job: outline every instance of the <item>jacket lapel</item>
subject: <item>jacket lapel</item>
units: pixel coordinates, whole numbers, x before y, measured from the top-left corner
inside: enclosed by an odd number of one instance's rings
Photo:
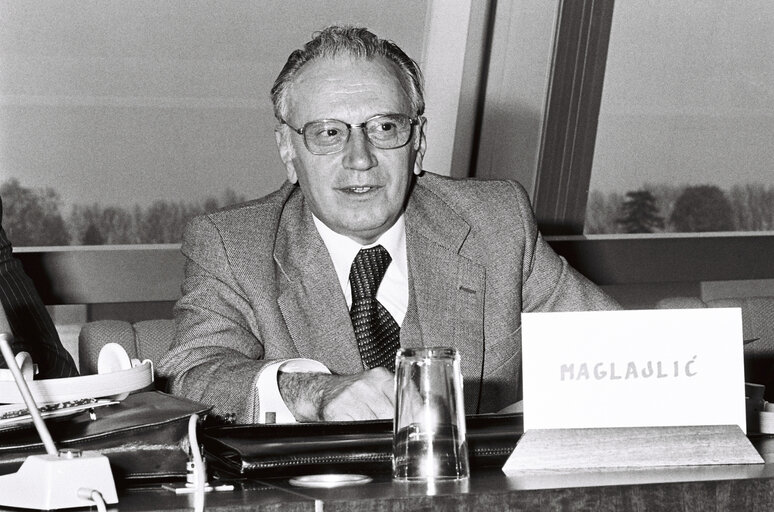
[[[479,392],[484,350],[484,332],[483,317],[485,282],[485,269],[464,255],[464,245],[470,231],[470,226],[431,191],[422,186],[420,181],[415,187],[406,211],[407,246],[410,280],[422,344],[426,346],[450,346],[456,348],[461,355],[462,373],[466,376],[464,390],[468,407],[475,406]],[[402,330],[401,346],[414,346],[416,341],[408,338],[405,345]]]
[[[333,373],[348,374],[360,372],[363,368],[347,306],[328,252],[313,223],[310,211],[305,207],[302,194],[296,193],[290,197],[283,212],[275,246],[274,258],[278,268],[279,295],[277,301],[291,337],[299,353],[309,358],[323,362]]]

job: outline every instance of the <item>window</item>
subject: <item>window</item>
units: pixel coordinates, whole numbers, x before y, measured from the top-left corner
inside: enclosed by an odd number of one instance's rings
[[[584,226],[584,233],[633,233],[747,231],[774,231],[774,97],[774,3],[767,0],[684,2],[652,0],[645,2],[616,2],[613,13]]]
[[[164,227],[165,236],[153,240],[179,240],[180,212],[191,212],[179,204],[218,205],[245,197],[257,197],[276,188],[285,177],[274,144],[269,87],[291,50],[309,39],[313,31],[333,23],[363,25],[399,44],[425,71],[428,116],[436,127],[427,134],[429,151],[423,162],[439,173],[464,173],[472,144],[476,90],[484,53],[483,38],[488,20],[488,2],[461,0],[454,2],[399,0],[386,3],[378,0],[309,2],[305,0],[234,0],[198,2],[139,0],[131,1],[41,1],[13,0],[0,3],[0,183],[6,228],[17,219],[29,219],[29,210],[13,215],[2,187],[16,187],[20,206],[34,205],[38,214],[54,211],[53,224],[66,224],[75,205],[86,211],[108,212],[101,219],[126,228],[127,215],[113,215],[112,204],[129,205],[132,217],[157,201],[167,206],[177,228]],[[41,229],[26,224],[11,236],[15,250],[46,304],[110,306],[151,301],[166,304],[179,298],[183,261],[178,244],[82,245],[88,230],[65,229],[70,246],[45,248],[65,242],[56,236],[24,237]],[[105,235],[92,229],[88,241],[109,244],[125,240]],[[114,309],[103,315],[91,309],[87,319],[114,318]],[[151,168],[138,167],[146,150],[153,155]],[[99,144],[117,138],[121,144],[106,147]],[[161,317],[163,312],[132,319]],[[211,171],[197,178],[195,169]]]
[[[610,0],[563,0],[555,3],[527,2],[534,9],[545,8],[547,17],[554,13],[553,37],[547,45],[551,50],[550,67],[546,70],[545,101],[541,109],[523,108],[524,102],[505,103],[500,99],[511,89],[523,89],[530,84],[520,81],[529,62],[539,62],[540,51],[534,52],[535,58],[522,57],[517,68],[510,73],[507,64],[529,47],[509,34],[522,32],[502,30],[503,37],[498,38],[498,23],[495,24],[491,69],[503,70],[504,80],[490,72],[488,76],[488,88],[485,108],[493,113],[485,121],[481,139],[485,143],[487,121],[502,119],[504,108],[510,108],[509,118],[540,120],[539,142],[536,146],[537,161],[533,168],[513,173],[514,165],[500,165],[490,170],[483,166],[489,176],[519,179],[530,191],[539,226],[553,247],[576,268],[599,284],[626,288],[632,285],[639,305],[644,285],[663,295],[694,294],[707,282],[765,280],[774,277],[774,260],[762,256],[771,252],[774,242],[773,231],[748,231],[696,233],[659,232],[644,234],[594,234],[583,225],[594,226],[586,204],[593,204],[597,180],[606,180],[599,172],[595,144],[605,145],[603,125],[597,138],[597,124],[605,121],[603,101],[610,101],[606,70],[618,64],[615,58],[608,59],[608,42],[612,54],[621,32],[611,34],[615,17],[624,16],[633,3]],[[531,125],[515,122],[501,127],[495,135],[506,141],[499,146],[498,161],[510,163],[520,160],[531,160],[531,147],[521,147],[516,143]],[[757,71],[769,77],[763,83],[767,88],[768,108],[757,113],[771,116],[773,100],[771,87],[772,43],[769,28],[763,28],[757,34],[767,36],[748,48],[745,59],[758,59],[760,67]],[[691,9],[749,8],[764,25],[774,19],[766,2],[744,3],[690,2]],[[510,20],[501,20],[498,3],[498,20],[505,29],[515,25],[526,15],[522,10],[511,11]],[[662,6],[661,16],[669,18],[673,4],[650,2],[634,2],[641,8]],[[765,187],[772,186],[774,173],[761,172],[759,178]],[[653,23],[652,17],[629,19],[633,25]],[[620,217],[620,205],[607,203],[613,209],[610,218]],[[713,18],[721,25],[731,15],[727,13]],[[688,287],[677,291],[669,287],[678,283]],[[702,29],[706,35],[717,29],[711,25]],[[679,170],[674,177],[684,184]],[[610,173],[605,184],[615,183]],[[682,49],[676,48],[673,55],[678,56]],[[771,140],[770,132],[762,139]],[[681,4],[679,12],[688,9]],[[479,160],[478,173],[483,168]]]
[[[389,2],[336,0],[316,3],[300,0],[200,2],[140,0],[134,1],[12,1],[0,5],[0,192],[4,208],[4,226],[15,247],[179,242],[184,222],[196,213],[263,195],[279,187],[285,174],[275,148],[269,88],[291,50],[305,43],[315,31],[333,23],[365,25],[380,35],[391,38],[418,61],[423,58],[427,3],[405,0]]]

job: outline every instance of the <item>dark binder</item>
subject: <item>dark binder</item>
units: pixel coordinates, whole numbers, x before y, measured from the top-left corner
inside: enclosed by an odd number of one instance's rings
[[[348,473],[389,474],[391,470],[392,438],[392,420],[373,420],[375,421],[275,424],[227,425],[205,427],[200,434],[200,441],[204,446],[209,470],[222,478],[245,477],[261,478],[286,477],[317,473]],[[467,441],[471,468],[502,467],[523,432],[523,418],[520,414],[502,414],[471,415],[466,417]]]

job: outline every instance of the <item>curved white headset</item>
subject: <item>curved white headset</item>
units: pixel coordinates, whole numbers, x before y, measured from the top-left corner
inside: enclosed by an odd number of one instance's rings
[[[130,359],[121,345],[114,343],[108,343],[101,349],[98,359],[98,373],[93,375],[39,380],[32,380],[34,370],[29,354],[22,352],[16,355],[16,360],[29,387],[31,393],[37,404],[65,402],[93,398],[108,398],[121,401],[130,393],[150,386],[154,381],[153,363],[149,360]],[[22,403],[23,399],[9,370],[3,368],[0,372],[0,403]]]

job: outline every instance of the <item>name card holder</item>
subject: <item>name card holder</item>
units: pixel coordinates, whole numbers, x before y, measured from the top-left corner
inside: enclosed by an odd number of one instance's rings
[[[711,465],[746,464],[760,464],[764,461],[737,424],[716,426],[619,427],[607,428],[537,429],[525,431],[503,468],[504,473],[519,471],[545,471],[591,469],[634,468]]]

